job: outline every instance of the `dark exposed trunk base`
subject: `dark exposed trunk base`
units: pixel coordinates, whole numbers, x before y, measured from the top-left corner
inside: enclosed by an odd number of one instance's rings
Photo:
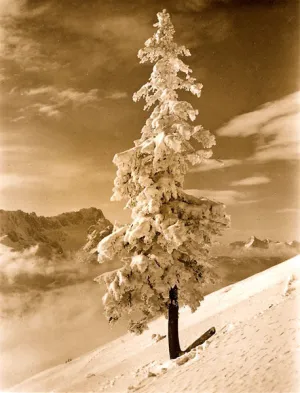
[[[178,302],[178,293],[177,286],[174,286],[169,292],[169,300],[170,300],[168,308],[168,335],[169,349],[170,359],[174,359],[180,356],[181,352],[179,341],[178,328],[178,315],[179,311]]]
[[[177,286],[175,286],[169,290],[169,298],[170,300],[168,308],[168,338],[170,359],[175,359],[180,356],[184,354],[189,352],[196,347],[202,344],[207,340],[213,335],[214,335],[216,331],[214,327],[211,328],[206,332],[185,350],[183,352],[180,348],[178,329],[178,317],[179,313],[178,298],[178,291]]]

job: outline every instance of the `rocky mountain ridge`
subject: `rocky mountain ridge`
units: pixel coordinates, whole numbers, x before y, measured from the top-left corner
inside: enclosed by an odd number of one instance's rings
[[[300,252],[300,242],[294,241],[288,242],[284,242],[274,241],[270,239],[265,239],[261,240],[255,236],[251,236],[247,241],[238,241],[230,243],[230,247],[237,249],[242,248],[248,249],[255,248],[264,249],[268,249],[272,247],[287,247],[293,249],[294,249],[299,252]]]
[[[26,213],[20,210],[16,211],[10,211],[0,210],[0,243],[16,251],[20,251],[33,246],[38,245],[39,253],[43,256],[50,256],[54,254],[63,255],[69,252],[76,251],[84,247],[87,252],[92,251],[95,246],[94,242],[99,242],[102,238],[111,232],[112,228],[111,222],[105,218],[102,210],[92,207],[72,212],[63,213],[56,216],[49,217],[39,216],[35,213]]]
[[[92,207],[90,208],[84,208],[77,211],[63,213],[58,215],[49,217],[39,216],[35,213],[27,213],[20,210],[14,211],[10,211],[0,210],[0,243],[16,251],[21,251],[27,248],[38,245],[38,255],[48,257],[54,254],[63,256],[69,252],[78,251],[82,252],[82,259],[92,263],[97,260],[97,246],[100,240],[111,233],[113,226],[111,222],[105,217],[101,209]],[[255,236],[251,236],[247,241],[237,241],[229,244],[230,248],[235,249],[255,249],[286,248],[300,252],[300,242],[295,241],[287,242],[274,241],[270,239],[260,239]]]

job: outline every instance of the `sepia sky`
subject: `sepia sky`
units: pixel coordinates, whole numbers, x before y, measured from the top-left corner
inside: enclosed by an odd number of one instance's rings
[[[170,12],[176,31],[176,41],[187,46],[193,55],[185,60],[193,70],[193,75],[205,86],[200,99],[190,96],[189,101],[200,111],[196,122],[211,130],[217,137],[217,145],[214,149],[214,161],[194,169],[186,176],[185,188],[195,195],[203,195],[226,203],[232,218],[232,229],[225,235],[226,240],[245,239],[252,234],[277,240],[291,240],[300,238],[298,225],[300,208],[297,198],[299,194],[299,134],[296,130],[300,102],[298,65],[299,49],[299,26],[297,1],[177,0],[155,1],[131,0],[0,0],[0,14],[1,158],[1,193],[0,208],[8,210],[22,210],[47,215],[93,206],[101,208],[109,219],[124,222],[130,215],[123,211],[123,203],[110,202],[115,171],[112,161],[114,154],[132,147],[149,113],[143,112],[143,103],[133,103],[132,96],[150,76],[151,66],[138,64],[137,52],[154,32],[155,14],[165,8]],[[223,160],[222,167],[217,160]]]

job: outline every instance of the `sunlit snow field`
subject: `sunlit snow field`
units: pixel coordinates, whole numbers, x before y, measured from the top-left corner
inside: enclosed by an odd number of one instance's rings
[[[9,254],[5,254],[5,265],[2,262],[0,302],[1,316],[0,355],[1,373],[0,377],[1,389],[6,389],[47,368],[69,361],[126,333],[126,322],[122,321],[111,328],[103,315],[103,308],[101,299],[105,291],[104,287],[93,281],[94,277],[108,269],[108,266],[89,266],[77,263],[71,258],[59,262],[59,267],[52,261],[46,261],[36,260],[28,253],[21,256],[20,260],[9,260]],[[212,261],[222,280],[213,287],[205,289],[207,293],[233,283],[283,261],[284,256],[268,256],[261,251],[252,252],[244,255],[238,253],[225,257],[216,257]],[[117,263],[113,263],[109,268],[115,268]]]
[[[152,338],[152,334],[166,334],[167,324],[165,318],[160,318],[150,324],[150,330],[138,337],[127,334],[76,359],[43,372],[13,388],[17,392],[51,392],[89,392],[93,391],[112,392],[187,392],[224,392],[228,393],[255,392],[297,392],[300,381],[299,368],[300,342],[298,333],[300,325],[300,321],[298,313],[300,296],[300,261],[298,256],[240,282],[226,287],[207,296],[199,309],[192,315],[186,308],[180,311],[180,335],[183,349],[211,326],[216,326],[217,333],[205,344],[173,361],[168,360],[167,339],[157,342]]]

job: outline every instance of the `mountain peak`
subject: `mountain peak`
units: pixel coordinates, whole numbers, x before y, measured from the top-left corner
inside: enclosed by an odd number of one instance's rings
[[[264,249],[268,248],[269,241],[265,239],[266,240],[261,240],[254,236],[251,236],[247,243],[245,245],[246,248],[260,248]]]
[[[275,241],[268,238],[262,240],[257,237],[253,235],[246,241],[236,241],[229,244],[233,248],[247,248],[249,249],[254,248],[267,249],[271,247],[286,247],[294,249],[299,252],[300,248],[300,242],[296,241],[285,242]]]
[[[77,211],[66,212],[55,216],[48,217],[42,216],[38,216],[35,212],[27,213],[20,210],[14,211],[10,211],[0,210],[0,233],[1,243],[15,250],[22,250],[32,246],[39,245],[42,250],[47,250],[61,255],[68,251],[74,251],[83,247],[86,242],[88,232],[91,227],[96,225],[97,229],[101,231],[108,227],[112,229],[112,224],[105,217],[101,209],[92,207],[90,208],[84,208]]]

